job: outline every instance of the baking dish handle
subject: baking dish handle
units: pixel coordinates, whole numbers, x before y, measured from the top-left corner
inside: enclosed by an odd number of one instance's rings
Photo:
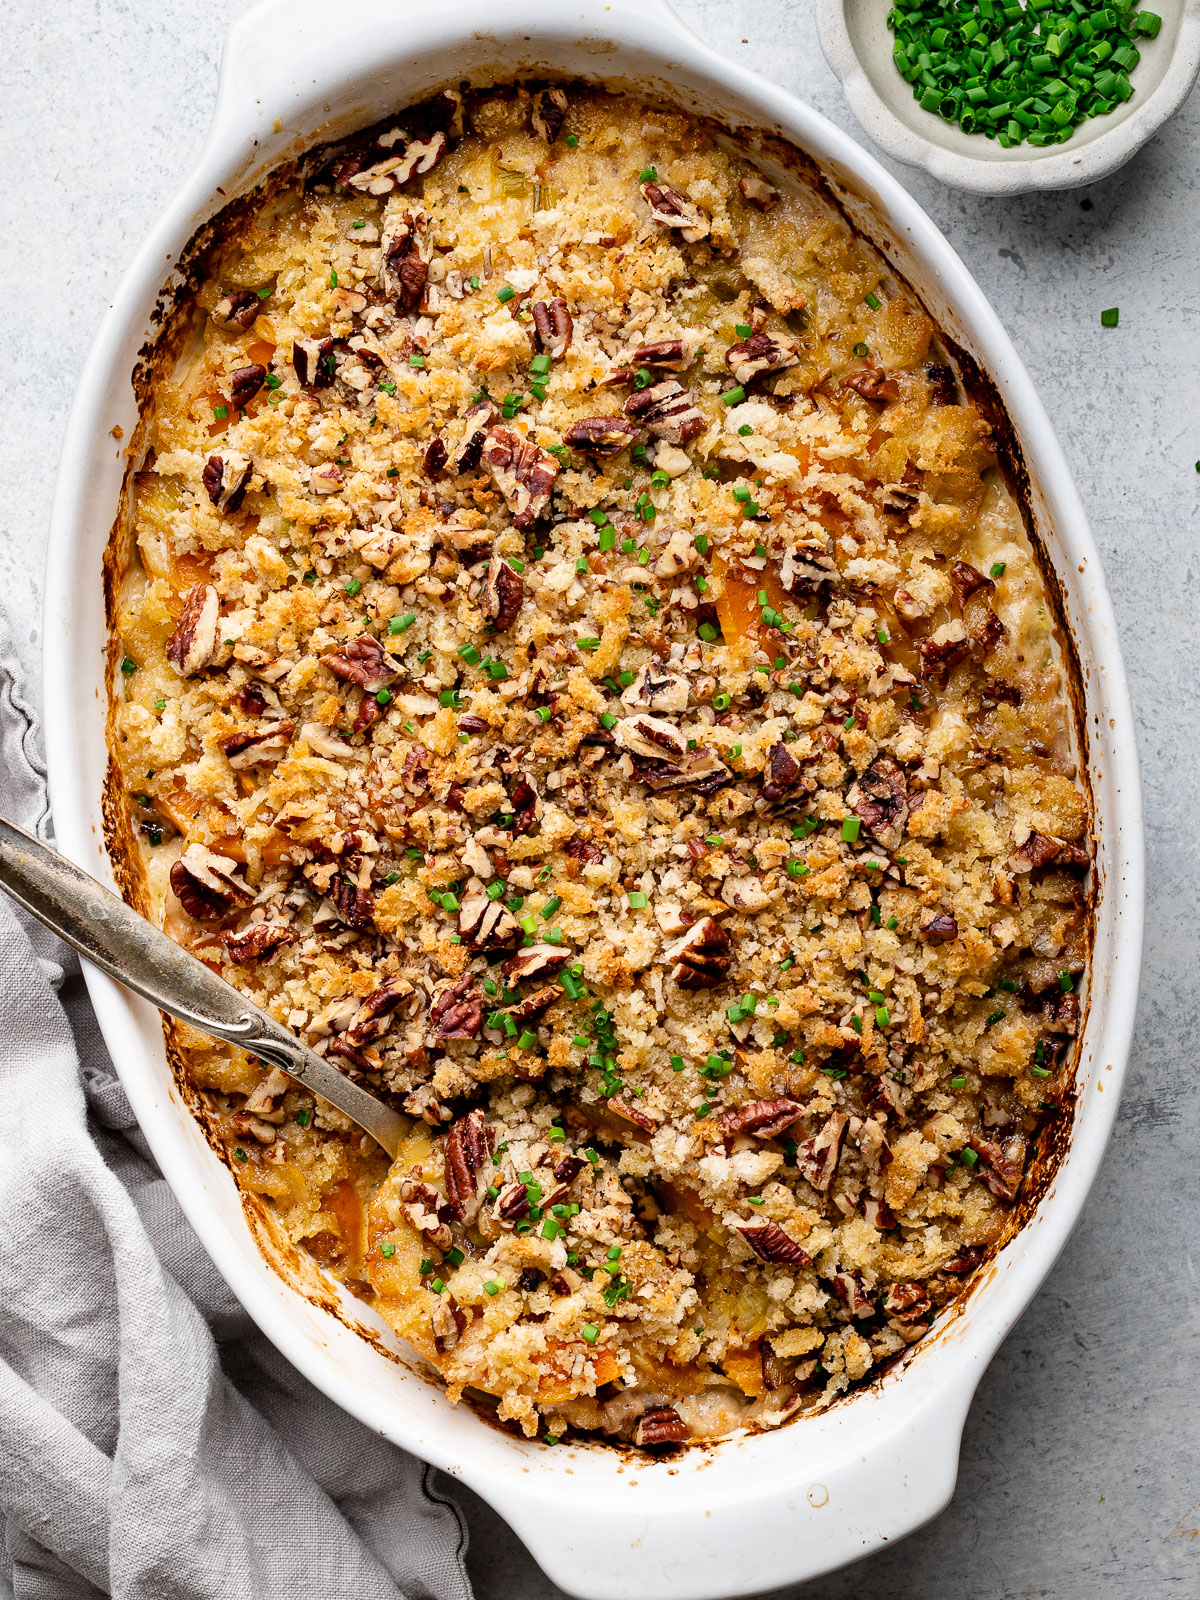
[[[729,1444],[692,1470],[684,1457],[672,1478],[663,1477],[671,1463],[649,1463],[639,1471],[625,1463],[622,1474],[602,1487],[589,1477],[586,1456],[572,1464],[587,1511],[564,1519],[561,1493],[539,1497],[536,1472],[517,1474],[511,1485],[491,1478],[473,1484],[516,1531],[543,1570],[568,1593],[596,1600],[704,1600],[771,1591],[795,1581],[797,1544],[805,1549],[805,1576],[817,1577],[915,1531],[943,1511],[955,1488],[964,1420],[987,1360],[944,1349],[952,1370],[926,1366],[924,1398],[910,1404],[901,1384],[880,1398],[895,1416],[870,1418],[836,1413],[796,1424],[796,1458],[819,1454],[821,1464],[801,1473],[786,1453],[761,1451],[762,1444],[785,1442],[790,1432]],[[806,1428],[829,1429],[817,1447],[803,1434]],[[752,1453],[740,1471],[735,1454],[744,1445]]]
[[[458,39],[486,39],[491,30],[482,26],[487,10],[474,0],[362,0],[349,10],[328,4],[328,0],[262,0],[231,23],[222,52],[217,96],[209,139],[224,145],[226,135],[270,146],[285,129],[290,107],[308,96],[317,80],[328,82],[332,70],[363,68],[387,58],[397,35],[410,54]],[[698,36],[682,21],[669,0],[556,0],[510,0],[503,13],[503,31],[536,43],[538,39],[568,40],[578,47],[590,38],[628,38],[648,49],[669,53],[683,45],[698,46]]]

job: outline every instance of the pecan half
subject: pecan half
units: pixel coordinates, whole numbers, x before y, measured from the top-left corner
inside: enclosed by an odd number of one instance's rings
[[[378,639],[369,634],[362,634],[344,644],[336,651],[320,658],[322,664],[339,680],[357,685],[372,695],[401,677],[401,664],[385,653]]]
[[[534,131],[549,145],[554,143],[565,122],[568,106],[567,96],[562,89],[552,88],[534,93],[531,106],[531,123]]]
[[[654,182],[643,182],[640,186],[641,192],[649,207],[652,220],[661,227],[679,230],[684,240],[690,243],[698,242],[709,236],[711,229],[710,220],[701,209],[677,191]]]
[[[251,770],[256,767],[276,764],[286,755],[295,726],[293,720],[285,719],[271,724],[264,730],[242,730],[217,740],[231,766],[235,771]]]
[[[615,455],[635,441],[640,431],[638,424],[618,416],[598,416],[578,420],[570,425],[563,436],[565,445],[571,448],[601,456]]]
[[[862,822],[870,833],[885,850],[894,851],[901,845],[909,812],[908,788],[904,772],[890,756],[879,755],[849,789],[846,799],[848,807]]]
[[[689,1429],[675,1409],[667,1405],[648,1410],[639,1418],[634,1431],[634,1445],[643,1448],[675,1445],[687,1441],[691,1437]]]
[[[612,730],[617,746],[647,760],[680,763],[688,754],[686,737],[677,725],[663,718],[644,714],[637,714],[620,719]]]
[[[210,314],[211,320],[224,331],[237,333],[249,331],[261,311],[261,303],[256,292],[250,289],[242,289],[223,296],[216,304]]]
[[[262,364],[252,363],[232,371],[230,379],[230,393],[231,403],[237,410],[244,410],[261,388],[267,375],[267,370]]]
[[[935,911],[926,911],[922,916],[919,928],[920,936],[931,943],[948,943],[958,938],[958,927],[956,919],[948,914]]]
[[[889,377],[882,368],[872,365],[846,375],[840,381],[839,388],[844,391],[853,391],[869,403],[882,405],[899,398],[899,387],[895,380]]]
[[[489,899],[485,894],[479,894],[465,898],[460,907],[459,932],[464,943],[474,949],[491,950],[504,948],[514,943],[522,934],[521,926],[502,901]]]
[[[332,381],[334,366],[334,350],[332,337],[323,339],[298,339],[294,341],[292,360],[297,380],[303,388],[320,388],[328,386]]]
[[[483,993],[476,987],[472,974],[468,974],[438,993],[429,1014],[429,1021],[435,1036],[444,1039],[469,1039],[477,1036],[483,1023],[484,1009]]]
[[[524,593],[523,580],[507,562],[499,557],[493,557],[489,564],[484,595],[484,613],[497,633],[505,632],[512,627],[520,611]]]
[[[691,392],[674,380],[665,381],[629,395],[624,406],[625,415],[645,426],[652,435],[676,446],[681,446],[703,433],[707,426],[706,419],[694,402]]]
[[[795,787],[801,776],[801,768],[784,743],[780,742],[773,745],[769,751],[763,774],[761,791],[763,798],[769,801],[778,801],[789,790]]]
[[[981,1164],[978,1175],[989,1190],[1001,1200],[1010,1203],[1016,1199],[1022,1181],[1026,1154],[1026,1140],[1017,1134],[1002,1145],[973,1135],[967,1143],[979,1158]]]
[[[725,361],[739,385],[747,385],[757,377],[773,374],[798,364],[799,354],[797,346],[791,342],[776,338],[763,332],[758,332],[730,347],[726,352]]]
[[[480,1180],[492,1152],[495,1137],[481,1109],[476,1108],[455,1122],[447,1135],[445,1145],[445,1168],[448,1201],[458,1220],[470,1223],[478,1213],[483,1185]]]
[[[547,511],[553,486],[559,470],[558,462],[534,442],[498,425],[491,425],[483,440],[482,457],[513,516],[514,526],[526,531]]]
[[[727,954],[731,942],[722,927],[713,918],[705,918],[665,952],[667,958],[677,961],[670,976],[679,987],[690,990],[713,988],[725,981],[731,965],[731,957]]]
[[[233,514],[240,508],[253,474],[253,464],[250,458],[241,453],[230,450],[209,455],[202,473],[202,483],[212,502],[221,514]]]
[[[738,187],[743,197],[758,209],[765,210],[779,200],[781,193],[760,174],[752,173],[738,178]]]
[[[784,1229],[772,1220],[754,1221],[736,1224],[737,1230],[760,1258],[771,1263],[801,1267],[812,1266],[812,1259]]]
[[[299,935],[290,927],[284,924],[263,922],[255,924],[240,932],[223,931],[221,937],[231,960],[236,963],[263,962],[269,959],[276,951],[297,941]]]
[[[196,921],[216,920],[228,913],[234,905],[249,905],[254,897],[245,882],[234,874],[240,869],[233,860],[194,842],[187,847],[172,867],[169,876],[170,885],[185,912]]]
[[[842,1145],[849,1119],[845,1113],[833,1112],[816,1135],[798,1147],[795,1158],[797,1167],[803,1177],[819,1192],[824,1193],[828,1190],[838,1167]]]
[[[188,594],[179,621],[166,646],[165,653],[182,677],[194,675],[210,662],[216,650],[220,602],[216,589],[211,585],[197,585]]]
[[[804,1115],[803,1107],[792,1099],[781,1098],[758,1101],[727,1111],[721,1119],[720,1127],[724,1138],[729,1139],[748,1134],[761,1139],[777,1139]]]
[[[563,356],[571,341],[573,330],[573,323],[565,299],[557,296],[548,302],[540,301],[534,302],[531,307],[534,326],[533,342],[538,352],[548,354],[557,359]]]
[[[522,949],[502,964],[501,971],[516,982],[540,974],[553,974],[562,968],[570,958],[570,953],[559,946],[536,943]]]
[[[412,986],[401,978],[390,978],[366,997],[352,1019],[345,1035],[347,1042],[357,1046],[373,1043],[389,1030],[394,1019],[393,1014],[412,990]]]

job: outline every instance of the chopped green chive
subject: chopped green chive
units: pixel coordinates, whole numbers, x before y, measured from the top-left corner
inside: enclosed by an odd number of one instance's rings
[[[403,634],[414,624],[416,619],[415,614],[410,612],[400,617],[388,619],[388,633],[393,636]]]
[[[1006,570],[1007,563],[998,561],[992,564],[990,568],[990,576],[995,579],[1002,577]]]
[[[872,292],[865,295],[865,303],[873,310],[878,311],[881,307],[881,302],[876,294]]]
[[[728,407],[735,406],[745,400],[745,388],[739,385],[725,391],[722,396],[723,403]]]
[[[630,891],[627,897],[630,908],[635,909],[644,909],[647,904],[647,897],[644,891]]]
[[[505,284],[496,292],[496,299],[501,303],[506,303],[515,297],[516,291],[512,286]]]
[[[851,843],[857,842],[862,822],[857,818],[844,818],[841,825],[841,836],[843,841]]]
[[[1107,328],[1113,328],[1118,326],[1119,318],[1119,308],[1110,308],[1102,311],[1100,319],[1102,327]]]
[[[658,177],[657,169],[654,164],[646,167],[639,172],[639,182],[643,183],[650,182],[656,182]]]

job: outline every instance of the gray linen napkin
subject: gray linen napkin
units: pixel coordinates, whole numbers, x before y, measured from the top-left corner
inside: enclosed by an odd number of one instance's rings
[[[75,1600],[111,1594],[119,1600],[400,1600],[470,1600],[462,1516],[433,1486],[430,1471],[347,1416],[310,1386],[257,1331],[203,1252],[146,1148],[106,1055],[74,956],[0,897],[0,1528],[0,1570],[8,1572],[17,1600]],[[14,687],[14,657],[0,613],[0,812],[46,836],[48,816],[35,720]]]

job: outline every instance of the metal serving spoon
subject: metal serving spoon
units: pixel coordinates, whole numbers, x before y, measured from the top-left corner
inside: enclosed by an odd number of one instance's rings
[[[342,1111],[395,1157],[408,1125],[403,1118],[302,1043],[291,1032],[69,860],[11,822],[0,817],[0,889],[97,968],[168,1013],[210,1035],[244,1049],[276,1066]]]

